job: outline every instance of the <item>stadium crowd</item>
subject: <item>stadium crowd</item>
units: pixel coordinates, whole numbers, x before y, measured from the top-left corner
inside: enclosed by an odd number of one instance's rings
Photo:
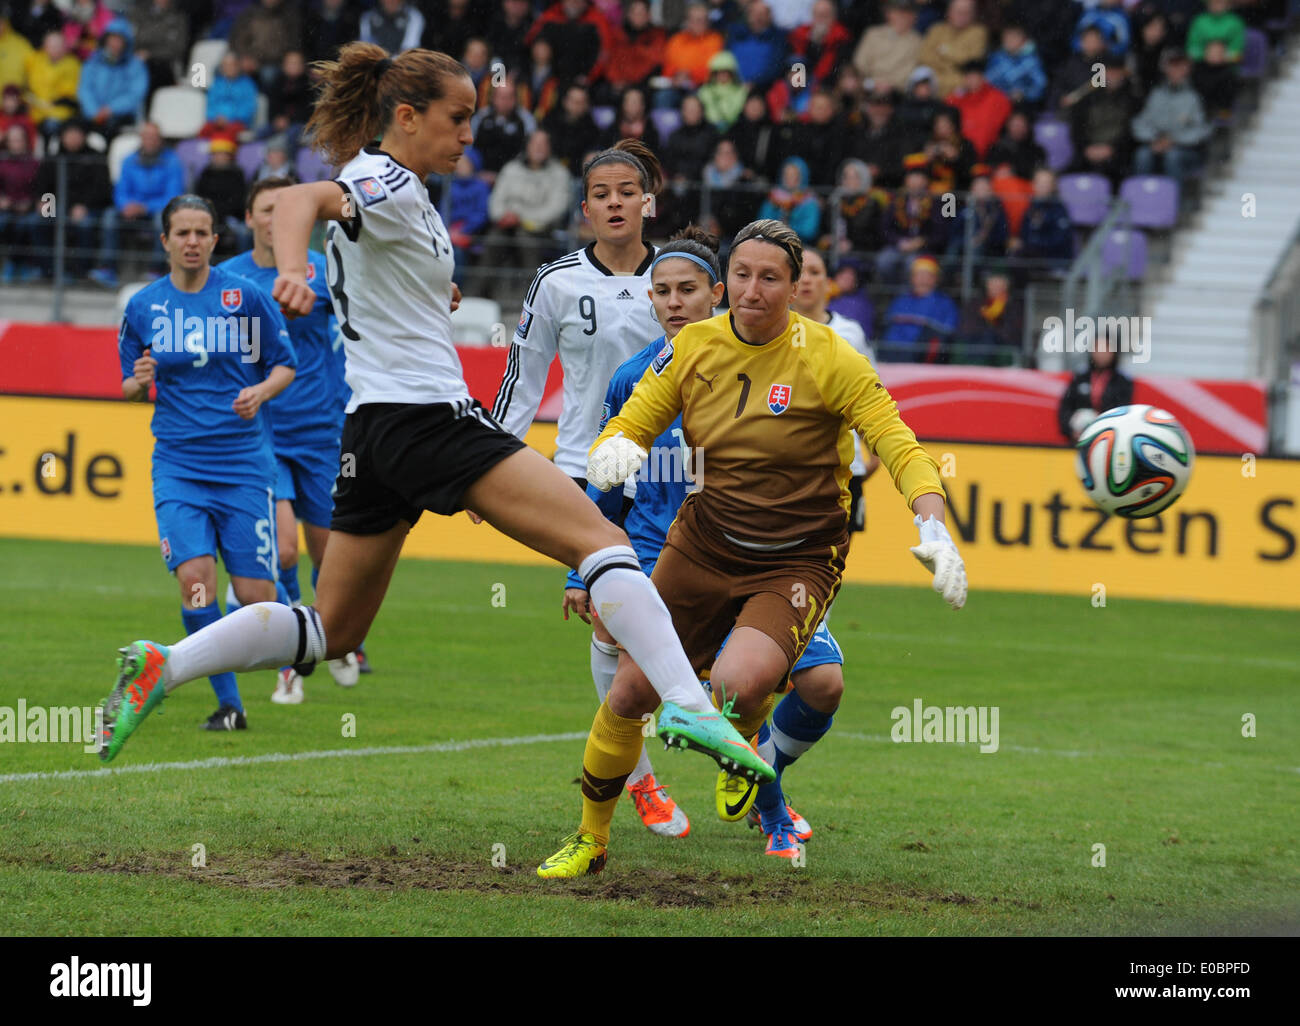
[[[300,137],[313,105],[312,61],[330,58],[347,40],[369,40],[392,52],[419,45],[456,56],[479,91],[473,146],[453,175],[429,184],[456,246],[458,270],[489,290],[497,267],[530,269],[560,253],[583,228],[572,188],[585,156],[621,137],[639,137],[661,155],[669,179],[652,223],[659,238],[694,220],[728,237],[754,217],[777,217],[826,254],[838,293],[830,306],[860,321],[883,359],[1012,361],[1021,351],[1023,281],[1069,265],[1086,224],[1058,189],[1057,173],[1100,176],[1105,190],[1136,174],[1160,174],[1178,183],[1198,174],[1213,127],[1231,118],[1250,30],[1276,29],[1284,0],[627,0],[104,0],[0,1],[0,234],[6,282],[50,277],[54,218],[45,198],[58,195],[61,154],[67,194],[68,272],[114,287],[124,251],[143,249],[157,263],[158,216],[169,198],[190,188],[212,200],[225,226],[220,256],[248,247],[243,201],[249,184],[267,174],[327,176]],[[177,84],[206,87],[206,119],[195,140],[167,139],[145,118],[156,90]],[[964,258],[975,259],[980,282],[963,305],[943,289]],[[129,129],[140,144],[110,175],[108,146]],[[193,45],[207,39],[228,44],[213,66],[194,64]],[[1051,151],[1041,143],[1043,125],[1058,127]]]

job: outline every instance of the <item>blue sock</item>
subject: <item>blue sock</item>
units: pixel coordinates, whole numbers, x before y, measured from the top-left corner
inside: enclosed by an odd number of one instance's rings
[[[276,601],[286,605],[291,605],[288,593],[283,583],[277,580],[276,582]]]
[[[291,567],[281,567],[279,571],[279,583],[283,588],[289,600],[287,604],[296,605],[300,602],[301,597],[297,562]]]
[[[773,712],[770,738],[775,757],[772,763],[778,775],[774,782],[761,786],[755,801],[763,820],[764,829],[768,830],[786,816],[784,797],[781,785],[783,771],[817,742],[831,727],[834,715],[821,712],[807,705],[795,691],[790,691]],[[760,729],[759,744],[764,743],[763,733]]]
[[[241,698],[237,687],[235,674],[230,671],[208,677],[221,706],[232,706],[239,710],[244,711]],[[196,609],[182,606],[182,620],[188,636],[204,627],[216,622],[222,615],[219,604],[214,601],[211,605]]]
[[[319,574],[319,568],[315,565],[313,565],[311,573],[311,581],[313,592],[313,598],[314,600]]]

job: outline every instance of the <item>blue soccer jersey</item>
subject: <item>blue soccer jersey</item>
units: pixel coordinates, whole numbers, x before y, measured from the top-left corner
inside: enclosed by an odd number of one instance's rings
[[[684,471],[689,465],[680,415],[655,441],[645,463],[637,475],[635,501],[623,525],[645,573],[650,574],[664,544],[668,530],[692,485]],[[666,343],[663,336],[628,359],[616,369],[608,385],[598,431],[603,430],[608,421],[619,413],[647,368]],[[586,492],[609,519],[615,520],[622,508],[623,488],[615,488],[605,493],[589,485]],[[585,587],[576,572],[570,572],[567,587]]]
[[[232,407],[241,389],[263,381],[274,366],[296,366],[297,361],[282,314],[268,296],[245,280],[219,267],[210,267],[207,282],[198,293],[182,292],[165,276],[138,291],[128,302],[119,333],[119,355],[123,379],[132,376],[134,362],[147,350],[158,361],[155,371],[157,399],[152,420],[154,477],[176,477],[220,483],[269,485],[275,481],[275,470],[268,419],[262,409],[250,420],[243,420]]]
[[[307,282],[317,297],[311,313],[288,321],[288,330],[298,362],[295,379],[284,391],[268,404],[274,448],[277,455],[338,446],[341,427],[340,376],[331,328],[332,306],[326,281],[326,265],[323,253],[308,252]],[[223,262],[219,267],[249,280],[269,297],[278,273],[275,266],[263,267],[257,265],[250,250]]]

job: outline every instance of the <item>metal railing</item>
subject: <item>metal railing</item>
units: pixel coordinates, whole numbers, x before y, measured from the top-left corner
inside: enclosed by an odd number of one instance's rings
[[[1297,223],[1255,303],[1252,318],[1252,336],[1256,343],[1257,373],[1269,383],[1270,452],[1300,455],[1300,223]]]

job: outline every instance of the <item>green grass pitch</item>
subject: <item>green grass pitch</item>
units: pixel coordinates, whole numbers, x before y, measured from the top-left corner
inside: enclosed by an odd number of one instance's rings
[[[23,774],[99,768],[75,743],[0,742],[0,934],[424,935],[651,934],[825,935],[1274,933],[1300,925],[1300,713],[1295,613],[1138,602],[978,592],[958,615],[927,589],[844,587],[831,622],[846,655],[846,696],[831,733],[786,775],[787,791],[816,830],[801,868],[764,856],[757,831],[715,819],[712,763],[698,754],[651,750],[658,773],[692,818],[690,838],[670,841],[649,835],[625,798],[616,813],[609,865],[600,878],[540,882],[533,869],[577,823],[582,742],[594,711],[584,625],[559,619],[562,573],[557,569],[404,561],[367,644],[377,671],[348,692],[318,670],[300,707],[270,705],[271,671],[240,677],[251,729],[216,736],[196,729],[216,705],[205,681],[178,690],[128,744],[108,775],[20,778]],[[140,636],[171,642],[181,633],[176,587],[149,548],[0,540],[0,707],[97,705],[111,685],[115,647]],[[924,704],[999,707],[999,751],[983,755],[975,744],[893,743],[891,709]],[[343,751],[351,754],[142,771],[146,764]],[[1253,714],[1257,737],[1243,737],[1244,715]]]

